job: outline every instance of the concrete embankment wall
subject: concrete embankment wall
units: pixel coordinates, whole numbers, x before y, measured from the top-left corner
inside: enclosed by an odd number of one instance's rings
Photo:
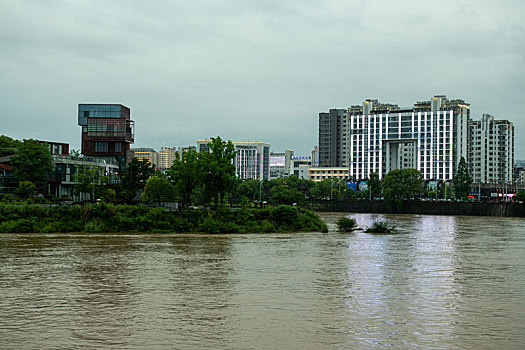
[[[516,217],[525,217],[525,204],[521,203],[502,203],[480,202],[458,202],[436,201],[404,201],[400,207],[396,211],[389,209],[384,201],[377,201],[360,200],[356,201],[335,202],[327,201],[310,201],[306,204],[306,208],[316,211],[350,212],[363,213],[390,213],[413,214],[440,215],[462,215],[485,216]]]

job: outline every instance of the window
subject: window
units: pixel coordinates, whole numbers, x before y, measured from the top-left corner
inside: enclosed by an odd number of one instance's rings
[[[119,152],[120,154],[121,150],[121,143],[115,143],[115,152]]]
[[[95,152],[108,152],[108,142],[95,142],[94,144],[95,148]]]

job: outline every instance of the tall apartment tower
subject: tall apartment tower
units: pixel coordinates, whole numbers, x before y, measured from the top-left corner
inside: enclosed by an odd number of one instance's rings
[[[470,125],[470,131],[472,143],[472,156],[470,160],[470,170],[473,182],[482,183],[498,182],[499,183],[513,181],[514,148],[514,130],[513,123],[506,120],[497,120],[492,116],[488,114],[484,114],[480,121],[472,121]]]
[[[319,113],[319,153],[318,166],[323,167],[337,167],[348,166],[348,135],[348,111],[345,109],[330,109],[329,112],[323,112]]]
[[[120,104],[78,104],[78,125],[82,127],[81,154],[117,162],[120,170],[125,169],[126,165],[131,159],[130,145],[134,142],[134,122],[130,118],[130,109]]]
[[[372,172],[377,172],[382,179],[390,170],[409,168],[414,168],[421,171],[425,180],[449,180],[453,179],[457,166],[462,156],[469,162],[469,130],[470,110],[469,105],[462,100],[448,100],[444,95],[435,96],[429,101],[416,102],[413,107],[403,108],[396,105],[381,103],[377,100],[366,100],[362,106],[353,106],[349,108],[348,115],[350,128],[349,147],[349,177],[355,180],[367,179]]]

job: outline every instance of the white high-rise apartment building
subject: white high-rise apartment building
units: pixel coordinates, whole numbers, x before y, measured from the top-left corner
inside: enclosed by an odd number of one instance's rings
[[[484,114],[480,121],[471,121],[470,129],[472,144],[472,152],[470,162],[470,172],[474,183],[482,183],[499,182],[497,183],[509,182],[513,180],[514,148],[514,130],[513,123],[506,120],[495,120],[494,117],[488,114]]]
[[[460,99],[450,100],[441,95],[433,97],[430,101],[417,102],[413,107],[403,108],[396,105],[380,103],[376,100],[366,100],[362,106],[353,106],[349,108],[349,177],[355,180],[367,179],[371,173],[376,172],[382,178],[391,170],[407,168],[414,168],[421,171],[425,180],[452,180],[461,157],[468,161],[469,149],[469,129],[470,111],[469,104]]]

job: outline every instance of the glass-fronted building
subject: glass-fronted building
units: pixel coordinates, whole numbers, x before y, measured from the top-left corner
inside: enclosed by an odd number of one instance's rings
[[[103,158],[110,160],[116,160],[120,168],[124,169],[126,164],[131,160],[130,146],[134,141],[134,121],[131,120],[129,108],[120,104],[78,104],[78,125],[82,127],[82,132],[81,153],[87,156]]]

